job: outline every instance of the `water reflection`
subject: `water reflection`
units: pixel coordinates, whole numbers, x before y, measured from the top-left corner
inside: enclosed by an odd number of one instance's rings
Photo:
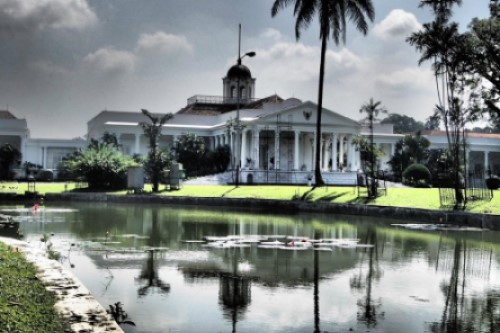
[[[366,331],[375,332],[440,332],[500,332],[500,272],[498,261],[500,234],[493,232],[438,232],[406,230],[390,226],[391,221],[358,217],[310,215],[278,216],[226,210],[187,209],[148,205],[141,206],[106,204],[73,204],[65,210],[48,207],[33,217],[23,211],[9,208],[11,212],[23,216],[21,229],[36,247],[42,233],[54,234],[52,240],[61,252],[69,254],[70,244],[76,244],[66,265],[79,277],[104,306],[121,300],[137,325],[137,332],[255,332],[260,331],[281,333]],[[332,246],[324,250],[261,248],[255,245],[239,248],[208,248],[197,242],[208,236],[224,236],[228,235],[273,235],[303,237],[314,239],[356,239],[373,247],[346,247]]]
[[[170,284],[166,283],[160,278],[156,267],[155,266],[155,250],[147,250],[148,255],[147,260],[141,271],[140,275],[136,279],[141,286],[138,290],[139,297],[143,297],[147,295],[151,291],[157,290],[161,293],[168,293],[170,290]]]
[[[489,277],[489,273],[491,266],[492,254],[492,250],[489,251],[489,257],[481,248],[479,250],[465,240],[461,239],[454,243],[452,258],[447,261],[451,261],[451,270],[447,267],[449,263],[445,260],[444,265],[445,269],[451,273],[448,280],[444,280],[441,285],[441,289],[445,301],[440,321],[431,323],[429,326],[430,331],[437,333],[460,332],[498,332],[500,329],[500,299],[498,296],[498,290],[486,289],[486,297],[480,297],[468,294],[467,285],[471,276],[480,276]]]
[[[379,318],[383,318],[383,313],[378,312],[382,306],[381,299],[374,300],[372,295],[373,291],[373,283],[380,280],[382,276],[382,272],[379,266],[378,255],[378,251],[379,245],[376,230],[372,225],[367,230],[365,243],[373,245],[372,247],[365,249],[360,262],[361,264],[365,261],[363,257],[367,255],[367,269],[365,273],[362,266],[360,266],[359,272],[352,276],[350,281],[350,285],[353,290],[361,291],[365,290],[365,296],[357,302],[358,308],[357,318],[369,328],[377,327],[377,321]]]

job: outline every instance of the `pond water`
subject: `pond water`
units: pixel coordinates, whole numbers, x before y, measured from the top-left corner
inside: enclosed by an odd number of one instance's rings
[[[35,212],[30,208],[6,206],[0,207],[0,213],[19,215],[22,221],[20,228],[32,246],[46,248],[48,244],[41,241],[43,234],[48,235],[52,248],[60,252],[63,264],[81,280],[104,307],[120,301],[136,327],[121,325],[126,332],[319,332],[500,332],[500,233],[487,231],[426,230],[414,225],[415,230],[396,225],[406,222],[374,218],[324,215],[245,212],[232,210],[152,205],[66,203],[42,207]],[[206,237],[222,237],[233,236],[229,241],[213,238],[207,244]]]

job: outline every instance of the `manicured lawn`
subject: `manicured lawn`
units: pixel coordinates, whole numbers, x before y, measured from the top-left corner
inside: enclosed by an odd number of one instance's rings
[[[298,200],[375,205],[421,208],[438,210],[442,209],[447,210],[451,208],[440,207],[439,190],[434,188],[430,189],[410,188],[387,188],[387,195],[382,194],[376,199],[368,200],[362,196],[358,198],[358,193],[356,187],[326,187],[313,189],[307,186],[243,186],[237,187],[230,185],[184,185],[178,190],[169,190],[162,186],[158,195],[167,196],[210,197],[243,198],[278,200]],[[66,191],[78,191],[84,184],[69,182],[36,182],[36,191],[43,195],[47,193],[60,193]],[[496,190],[491,201],[472,202],[468,204],[467,211],[479,213],[487,213],[500,214],[500,191]],[[28,190],[27,183],[14,183],[0,182],[0,192],[23,194]],[[106,191],[110,194],[126,195],[128,191]],[[145,193],[151,193],[151,184],[146,184],[144,189]]]
[[[46,193],[58,193],[63,192],[67,189],[69,191],[79,187],[86,186],[86,184],[79,183],[73,182],[35,182],[35,191],[42,195]],[[16,182],[2,181],[0,184],[0,193],[20,194],[21,195],[28,191],[28,182]]]
[[[32,264],[28,263],[20,253],[10,251],[5,244],[0,243],[0,314],[1,332],[64,332],[62,321],[56,314],[54,308],[55,299],[46,291],[44,287],[35,276],[36,271]]]
[[[440,207],[439,193],[439,189],[403,188],[387,188],[387,195],[382,194],[374,200],[368,200],[363,197],[358,197],[358,193],[356,187],[331,187],[317,188],[311,191],[311,187],[303,186],[241,186],[237,188],[233,186],[184,185],[180,190],[172,191],[162,191],[159,195],[176,196],[246,198],[251,198],[277,200],[294,200],[301,199],[309,201],[320,201],[336,203],[345,203],[418,208],[439,210],[440,209],[451,209]],[[489,213],[500,214],[500,191],[496,190],[493,199],[490,201],[475,203],[469,203],[467,210],[472,212],[481,213]]]

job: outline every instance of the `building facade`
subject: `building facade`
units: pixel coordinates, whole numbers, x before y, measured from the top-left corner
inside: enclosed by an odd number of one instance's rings
[[[316,145],[320,145],[322,174],[327,184],[350,184],[355,182],[356,173],[361,169],[360,155],[352,141],[358,136],[369,136],[368,128],[361,123],[323,107],[321,141],[316,143],[316,127],[317,107],[315,103],[294,98],[284,99],[276,95],[259,99],[255,98],[256,82],[248,68],[239,62],[232,66],[222,80],[222,96],[196,95],[188,98],[186,106],[180,110],[163,126],[160,141],[160,148],[171,148],[182,134],[190,133],[204,138],[208,148],[212,150],[221,145],[229,145],[233,156],[229,167],[235,169],[240,166],[242,183],[306,183],[313,178],[314,171],[314,154]],[[123,152],[129,155],[147,155],[148,143],[140,124],[150,120],[140,112],[112,111],[104,110],[87,122],[87,139],[78,138],[70,140],[38,139],[30,138],[26,119],[18,119],[8,111],[0,111],[0,143],[10,143],[22,153],[22,162],[29,162],[46,169],[57,170],[63,157],[77,150],[84,149],[90,139],[100,140],[104,133],[115,134]],[[485,173],[488,169],[495,174],[500,174],[500,134],[468,133],[467,161],[469,170]],[[381,170],[390,170],[388,163],[395,151],[396,143],[405,136],[393,133],[392,125],[374,124],[374,141],[384,152],[379,164]],[[430,149],[447,149],[446,134],[440,130],[422,133],[431,143]]]

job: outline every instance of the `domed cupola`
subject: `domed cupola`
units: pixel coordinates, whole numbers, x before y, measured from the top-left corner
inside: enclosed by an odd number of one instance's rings
[[[238,79],[238,77],[242,80],[247,80],[252,78],[251,75],[249,68],[244,65],[240,64],[235,64],[237,65],[234,65],[229,69],[227,73],[226,78],[234,79]]]
[[[226,77],[223,78],[223,93],[224,101],[231,103],[236,103],[238,98],[237,92],[239,87],[239,97],[241,103],[245,103],[249,101],[254,98],[255,94],[255,78],[252,78],[251,72],[249,68],[241,63],[241,57],[236,64],[230,67],[227,73]]]

